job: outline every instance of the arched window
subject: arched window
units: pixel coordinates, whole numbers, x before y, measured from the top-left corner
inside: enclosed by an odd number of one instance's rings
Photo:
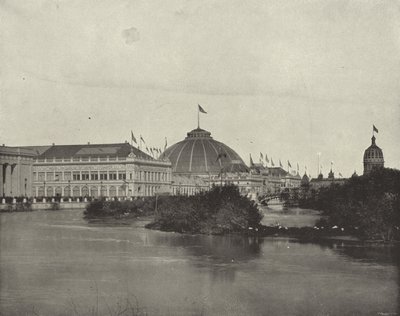
[[[68,186],[64,188],[64,196],[71,196],[71,191],[70,186]]]
[[[73,197],[79,197],[80,195],[80,190],[78,186],[75,186],[73,189]]]
[[[116,188],[114,186],[110,186],[109,191],[109,196],[111,197],[115,197],[116,195]]]
[[[105,197],[106,195],[107,197],[107,190],[106,186],[102,186],[101,189],[101,196]]]
[[[39,187],[38,190],[38,197],[43,197],[44,195],[44,187]]]
[[[126,196],[126,194],[127,186],[125,185],[121,185],[119,188],[119,196]]]
[[[89,196],[89,190],[87,186],[83,186],[82,189],[82,196],[86,197]]]
[[[92,186],[90,189],[90,195],[93,197],[97,198],[98,196],[98,188],[96,186]]]
[[[46,193],[48,197],[54,196],[53,195],[53,188],[51,187],[46,187]]]
[[[61,196],[62,194],[62,188],[60,187],[56,187],[55,190],[55,195],[57,196]]]

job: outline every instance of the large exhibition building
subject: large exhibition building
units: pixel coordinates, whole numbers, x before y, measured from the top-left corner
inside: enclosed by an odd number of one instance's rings
[[[193,180],[200,179],[205,183],[206,188],[215,185],[233,184],[238,186],[241,193],[255,195],[280,191],[282,187],[291,187],[300,185],[300,178],[298,174],[294,175],[287,172],[282,167],[274,167],[270,168],[260,164],[251,163],[249,167],[245,164],[243,160],[232,148],[225,144],[216,140],[212,137],[210,132],[198,127],[192,131],[188,132],[186,138],[181,141],[176,143],[165,150],[161,157],[170,161],[172,165],[172,171],[173,175],[183,176]],[[173,183],[174,193],[179,189],[179,185]]]
[[[0,196],[53,197],[127,197],[150,196],[158,194],[179,194],[190,195],[210,189],[214,185],[234,184],[238,186],[241,193],[256,196],[260,194],[279,192],[283,188],[298,187],[301,180],[297,172],[292,174],[279,167],[268,167],[260,163],[247,166],[243,160],[231,147],[214,139],[208,131],[198,128],[187,133],[187,137],[166,149],[157,159],[128,143],[67,145],[9,147],[4,145],[0,147]]]

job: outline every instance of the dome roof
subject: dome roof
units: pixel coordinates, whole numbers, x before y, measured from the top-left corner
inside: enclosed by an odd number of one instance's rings
[[[309,179],[309,178],[306,173],[305,173],[302,178],[301,181],[301,185],[308,185],[310,180]]]
[[[249,168],[245,164],[239,155],[232,149],[226,145],[213,139],[210,132],[199,128],[189,132],[184,140],[177,143],[167,148],[161,156],[161,158],[168,158],[172,164],[172,169],[174,173],[179,174],[205,175],[212,174],[219,174],[223,169],[223,172],[248,172]]]
[[[383,153],[381,149],[381,148],[378,147],[375,142],[375,137],[373,136],[371,140],[372,140],[372,144],[365,150],[364,155],[364,161],[383,161]]]

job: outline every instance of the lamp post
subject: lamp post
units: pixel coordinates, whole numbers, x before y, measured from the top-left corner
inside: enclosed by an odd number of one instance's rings
[[[71,197],[71,185],[70,184],[71,180],[68,180],[69,196],[68,194],[69,198]]]
[[[25,194],[25,198],[27,196],[26,192],[27,188],[27,178],[25,178],[24,181]]]

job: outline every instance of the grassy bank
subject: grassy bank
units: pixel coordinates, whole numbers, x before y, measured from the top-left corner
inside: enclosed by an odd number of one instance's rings
[[[116,201],[96,200],[89,203],[86,208],[84,212],[84,216],[89,219],[104,218],[117,218],[147,216],[154,214],[155,206],[155,197],[148,197],[141,199],[120,201]]]

